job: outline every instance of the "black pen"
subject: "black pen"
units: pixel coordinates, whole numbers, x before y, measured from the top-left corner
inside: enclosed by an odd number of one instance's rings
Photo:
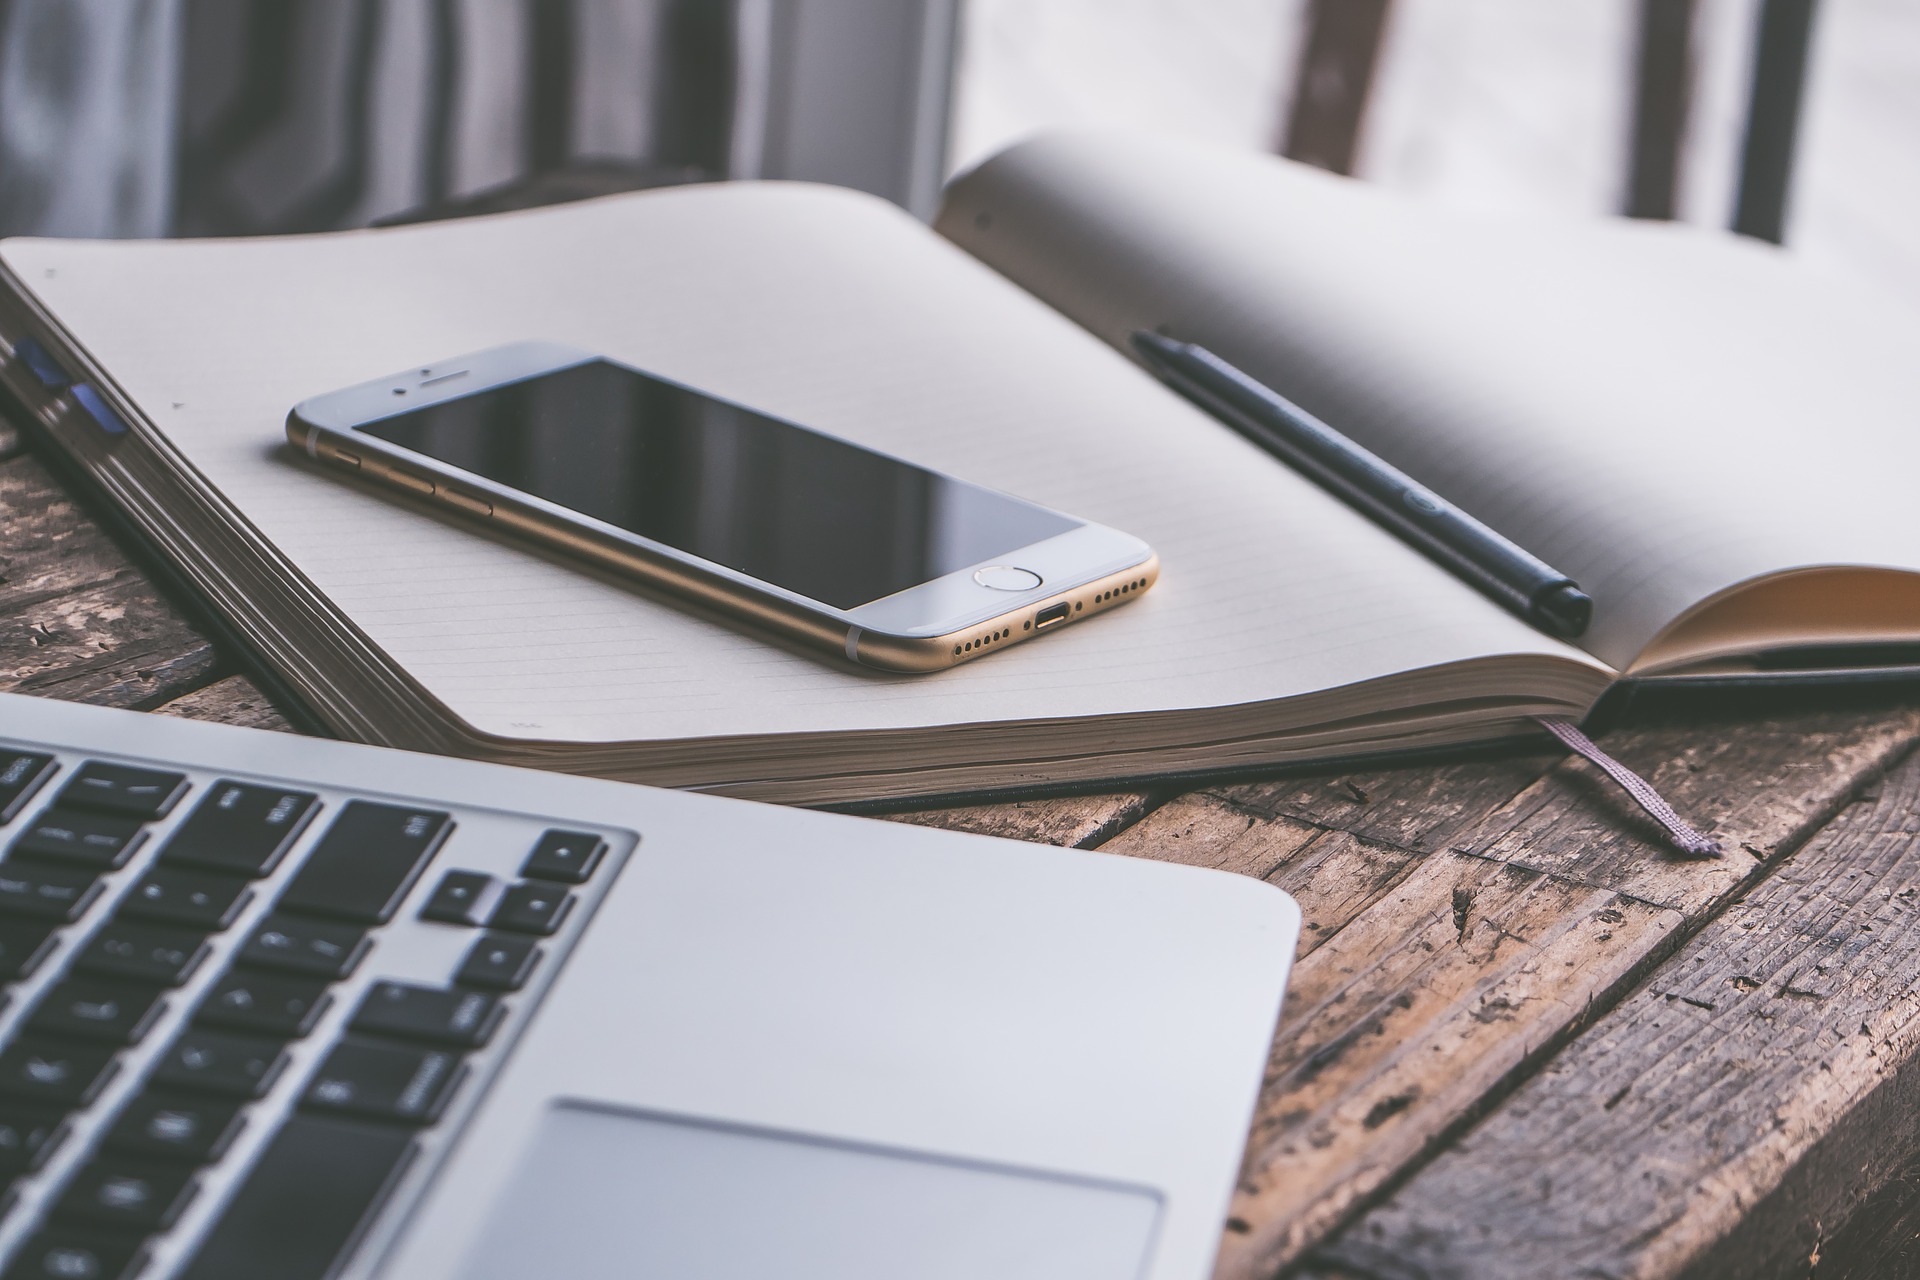
[[[1583,635],[1591,619],[1592,601],[1572,580],[1485,525],[1430,493],[1404,474],[1203,347],[1140,330],[1132,335],[1133,346],[1151,370],[1171,387],[1400,537],[1539,629],[1566,640]]]

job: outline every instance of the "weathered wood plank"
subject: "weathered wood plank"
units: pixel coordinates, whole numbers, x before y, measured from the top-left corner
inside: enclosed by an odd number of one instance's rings
[[[149,707],[203,684],[217,667],[213,648],[157,592],[33,457],[22,455],[0,463],[0,688],[120,706]]]
[[[1350,833],[1372,842],[1424,854],[1445,849],[1454,838],[1532,784],[1557,763],[1565,753],[1554,751],[1519,751],[1409,767],[1352,769],[1210,788],[1204,793],[1258,817],[1284,817]]]
[[[1446,850],[1425,855],[1347,836],[1375,858],[1409,855],[1404,865],[1341,899],[1339,883],[1314,890],[1306,910],[1330,926],[1295,969],[1221,1262],[1226,1277],[1265,1276],[1297,1260],[1587,1018],[1653,966],[1687,928],[1746,881],[1765,855],[1801,840],[1920,733],[1920,712],[1903,708],[1866,716],[1848,712],[1798,714],[1722,734],[1665,725],[1609,735],[1607,745],[1661,784],[1685,813],[1719,832],[1733,848],[1727,858],[1705,863],[1673,857],[1582,761],[1563,761],[1488,814],[1448,835]],[[1303,840],[1298,820],[1275,819],[1251,829],[1239,807],[1219,804],[1211,831],[1192,830],[1165,848],[1230,848],[1235,864],[1279,882],[1319,854],[1326,835]],[[1209,802],[1190,797],[1161,809],[1112,844],[1146,852],[1180,815],[1199,817]],[[1270,838],[1282,847],[1267,870],[1252,843]]]
[[[233,675],[152,708],[158,714],[289,732],[297,731],[246,676]]]
[[[1146,793],[1124,793],[1108,795],[1067,797],[948,808],[927,809],[879,815],[890,820],[985,835],[1071,847],[1086,847],[1097,844],[1136,820],[1151,806]]]
[[[1324,833],[1323,829],[1286,817],[1265,817],[1246,811],[1213,794],[1195,793],[1168,802],[1122,833],[1098,846],[1104,851],[1226,871],[1262,878],[1274,872],[1285,860]]]
[[[1463,1139],[1321,1253],[1325,1260],[1381,1278],[1584,1276],[1827,1276],[1842,1258],[1822,1237],[1871,1209],[1869,1197],[1898,1193],[1920,1139],[1920,810],[1920,760],[1910,759],[1703,930],[1625,1001]]]
[[[4,576],[6,596],[0,598],[0,612],[11,613],[34,601],[110,580],[126,566],[105,536],[69,498],[52,476],[32,458],[18,457],[0,464],[0,576]]]

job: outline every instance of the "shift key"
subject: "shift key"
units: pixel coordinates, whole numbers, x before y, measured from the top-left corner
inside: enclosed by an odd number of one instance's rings
[[[308,913],[365,924],[386,924],[454,825],[448,813],[356,801],[349,803],[317,843],[277,904],[282,911]]]

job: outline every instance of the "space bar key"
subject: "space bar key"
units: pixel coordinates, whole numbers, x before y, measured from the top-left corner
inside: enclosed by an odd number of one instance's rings
[[[407,1130],[295,1115],[275,1135],[178,1280],[324,1280],[362,1236],[415,1154],[416,1142]]]

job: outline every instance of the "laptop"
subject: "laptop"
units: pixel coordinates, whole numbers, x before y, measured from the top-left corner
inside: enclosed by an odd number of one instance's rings
[[[1221,872],[4,694],[0,698],[0,1179],[0,1277],[69,1280],[391,1277],[426,1280],[800,1277],[1193,1280],[1210,1273],[1297,937],[1298,909],[1272,886]]]

